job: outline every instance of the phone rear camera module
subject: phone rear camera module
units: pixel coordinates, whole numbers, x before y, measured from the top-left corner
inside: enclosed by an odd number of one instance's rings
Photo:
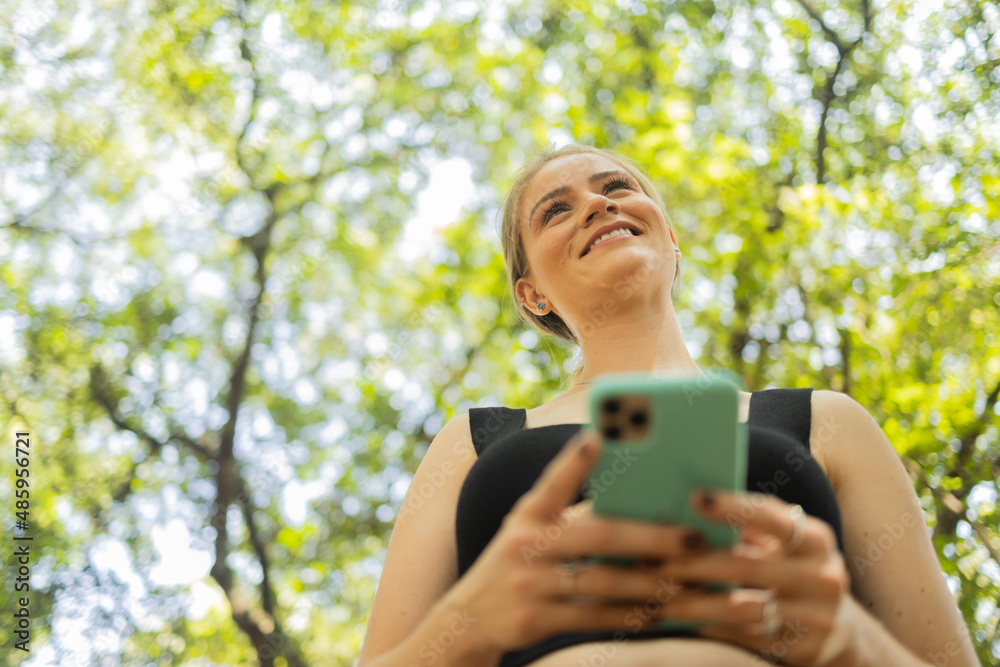
[[[647,415],[642,412],[633,412],[630,417],[630,421],[633,426],[639,427],[644,426],[647,422]]]
[[[615,441],[619,444],[636,444],[646,441],[651,433],[650,426],[650,417],[651,405],[648,397],[640,394],[627,393],[602,400],[600,404],[600,409],[598,429],[606,439]]]

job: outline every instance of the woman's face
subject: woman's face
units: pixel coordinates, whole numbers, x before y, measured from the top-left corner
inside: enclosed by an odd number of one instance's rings
[[[609,298],[619,298],[636,290],[649,290],[650,294],[666,288],[667,296],[676,270],[675,238],[657,204],[643,192],[638,182],[617,164],[600,155],[583,153],[561,157],[544,165],[529,182],[521,202],[521,233],[531,273],[517,282],[517,291],[531,310],[539,300],[545,302],[576,331],[597,297],[602,304]],[[601,240],[608,232],[614,235]]]

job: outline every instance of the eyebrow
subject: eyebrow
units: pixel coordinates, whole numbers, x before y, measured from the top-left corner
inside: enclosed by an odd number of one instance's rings
[[[562,186],[551,191],[545,195],[534,205],[529,216],[529,228],[530,228],[536,211],[541,204],[551,199],[568,193],[570,189],[569,186]],[[628,173],[622,170],[610,170],[594,174],[588,178],[588,183],[592,184],[605,178],[612,175],[623,175],[629,177]]]

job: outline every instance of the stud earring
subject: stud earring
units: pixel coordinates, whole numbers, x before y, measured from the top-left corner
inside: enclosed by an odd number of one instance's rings
[[[536,302],[536,308],[540,311],[545,309],[546,305],[544,302]],[[522,307],[527,308],[523,298],[521,300]],[[544,313],[539,313],[540,316]]]
[[[681,253],[680,249],[677,247],[675,247],[675,253],[678,255],[682,254]]]

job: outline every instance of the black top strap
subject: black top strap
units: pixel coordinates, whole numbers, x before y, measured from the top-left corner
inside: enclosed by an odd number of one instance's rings
[[[760,426],[785,433],[808,448],[810,440],[811,416],[811,387],[800,389],[774,389],[763,391],[756,391],[751,394],[749,413],[749,423],[754,426]]]
[[[482,455],[483,450],[493,442],[503,436],[511,432],[522,429],[526,420],[526,410],[522,408],[489,407],[487,408],[473,408],[469,410],[470,429],[475,450],[478,455]]]

